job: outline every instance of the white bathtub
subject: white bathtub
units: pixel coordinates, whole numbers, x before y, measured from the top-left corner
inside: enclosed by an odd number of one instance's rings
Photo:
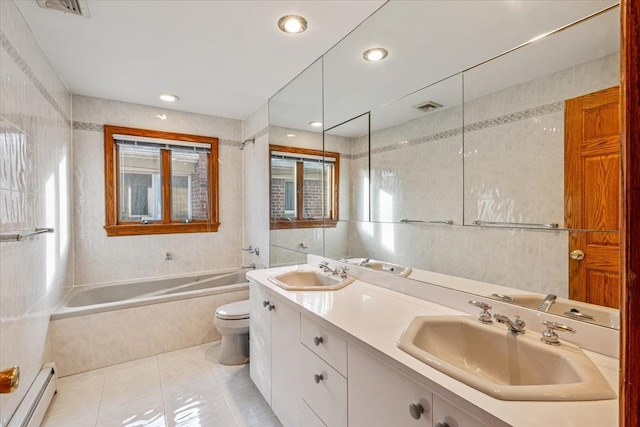
[[[213,273],[193,276],[105,285],[93,286],[82,286],[75,289],[63,300],[51,316],[51,320],[54,320],[127,308],[184,299],[248,289],[248,283],[245,270],[221,273]]]
[[[64,376],[184,348],[219,340],[221,336],[214,326],[215,311],[219,306],[249,298],[249,288],[245,272],[236,270],[203,274],[186,277],[78,287],[69,294],[51,316],[50,329],[53,358],[58,366],[59,375]]]

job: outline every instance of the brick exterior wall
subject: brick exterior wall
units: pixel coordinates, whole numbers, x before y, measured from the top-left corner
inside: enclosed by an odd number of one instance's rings
[[[303,180],[303,206],[303,218],[313,217],[318,219],[322,219],[323,202],[323,191],[327,190],[323,188],[322,181],[318,180]],[[273,178],[271,182],[271,218],[283,218],[285,210],[285,179]]]
[[[208,219],[208,157],[207,153],[199,152],[199,161],[192,176],[191,187],[192,219]]]

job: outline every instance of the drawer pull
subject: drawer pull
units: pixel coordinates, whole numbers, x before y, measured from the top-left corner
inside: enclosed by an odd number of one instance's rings
[[[448,423],[444,422],[438,422],[434,424],[434,427],[449,427]]]
[[[313,338],[313,343],[314,341],[315,346],[319,346],[319,345],[324,342],[323,337],[319,336],[317,336]]]
[[[268,306],[268,310],[271,311],[275,309],[275,305],[271,304]]]
[[[266,301],[263,301],[263,307],[267,307],[269,305],[269,301],[268,300],[264,300]]]
[[[314,380],[317,385],[318,383],[319,385],[320,381],[324,380],[323,374],[315,374],[314,376]]]
[[[416,403],[411,403],[409,406],[409,412],[412,418],[416,420],[419,420],[424,412],[425,412],[424,408],[420,403],[414,404]]]

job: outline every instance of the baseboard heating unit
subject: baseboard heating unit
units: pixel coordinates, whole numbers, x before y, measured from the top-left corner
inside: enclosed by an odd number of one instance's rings
[[[44,366],[38,374],[34,381],[6,427],[39,427],[50,404],[56,391],[56,386],[57,376],[55,370],[55,364],[51,363]]]

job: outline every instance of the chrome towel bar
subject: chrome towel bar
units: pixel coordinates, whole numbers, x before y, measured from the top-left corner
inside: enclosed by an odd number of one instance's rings
[[[503,227],[526,228],[556,229],[559,227],[559,223],[549,223],[545,224],[539,223],[527,223],[505,222],[493,222],[487,221],[475,220],[472,225],[483,226]]]
[[[403,219],[399,222],[407,224],[414,223],[435,224],[440,224],[453,225],[454,221],[450,219],[451,220],[433,220],[429,221],[417,220]]]
[[[14,234],[0,235],[0,242],[16,242],[21,241],[25,238],[45,233],[53,233],[55,229],[51,228],[35,228],[35,231]]]

